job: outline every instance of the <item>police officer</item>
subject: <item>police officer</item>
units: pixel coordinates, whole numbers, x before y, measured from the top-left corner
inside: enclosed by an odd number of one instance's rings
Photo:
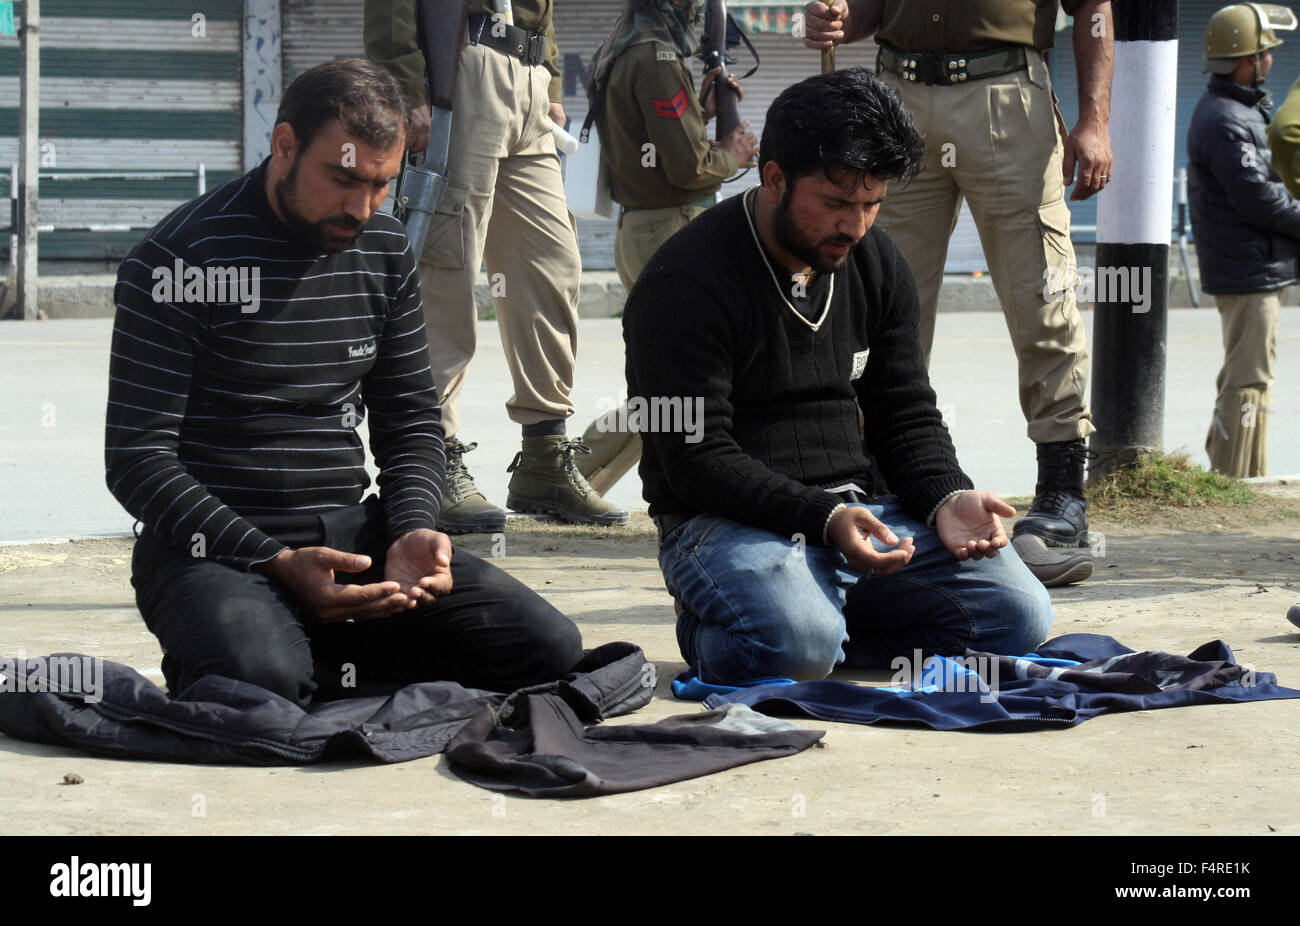
[[[923,348],[930,354],[948,241],[964,199],[970,206],[1018,359],[1020,400],[1030,439],[1037,443],[1038,477],[1032,508],[1016,525],[1013,544],[1034,573],[1048,587],[1086,579],[1092,572],[1083,484],[1087,437],[1095,430],[1084,398],[1087,373],[1086,339],[1072,289],[1077,278],[1064,189],[1074,181],[1071,200],[1083,200],[1105,188],[1112,167],[1108,125],[1113,39],[1109,0],[1063,0],[1066,11],[1074,15],[1074,47],[1079,70],[1080,118],[1068,135],[1056,105],[1043,53],[1052,47],[1058,6],[1053,0],[834,0],[829,5],[813,0],[806,5],[805,45],[820,49],[877,34],[879,75],[898,90],[927,139],[925,171],[908,185],[889,190],[876,223],[892,236],[916,278],[920,299]]]
[[[701,0],[629,0],[623,14],[594,57],[589,95],[601,145],[601,159],[610,179],[612,199],[621,205],[615,245],[616,267],[624,287],[630,290],[648,260],[663,242],[713,204],[721,184],[755,155],[758,140],[741,125],[720,141],[709,141],[707,123],[716,114],[716,95],[712,90],[718,71],[706,72],[697,96],[688,64],[701,48],[695,29],[702,6]],[[582,437],[593,452],[577,462],[592,486],[599,492],[606,492],[640,457],[640,442],[635,434],[617,431],[617,411],[593,422]],[[732,74],[728,81],[741,94],[739,82]]]
[[[505,356],[515,390],[506,411],[523,428],[522,450],[512,462],[507,504],[518,510],[549,513],[575,523],[627,524],[629,513],[604,501],[584,480],[574,463],[575,454],[587,448],[565,437],[565,420],[575,410],[571,398],[577,337],[580,263],[576,228],[567,207],[552,127],[565,122],[550,0],[516,0],[510,22],[486,0],[468,0],[468,42],[459,55],[448,166],[449,186],[429,228],[419,268],[434,380],[441,394],[448,458],[439,528],[449,533],[502,531],[506,512],[488,502],[476,486],[462,458],[477,445],[460,440],[457,403],[476,344],[476,314],[473,291],[482,261],[488,266]],[[367,57],[385,66],[399,81],[415,115],[410,148],[423,151],[429,139],[428,104],[424,87],[425,59],[417,43],[416,0],[365,0],[364,25]]]
[[[1300,197],[1300,77],[1296,78],[1268,127],[1267,134],[1273,168],[1278,172],[1293,197]]]
[[[1274,29],[1294,29],[1298,21],[1286,7],[1248,3],[1231,5],[1218,11],[1208,23],[1205,41],[1209,85],[1193,113],[1187,140],[1189,202],[1202,289],[1215,297],[1221,315],[1225,360],[1216,382],[1218,396],[1205,447],[1213,470],[1239,478],[1266,474],[1268,404],[1274,378],[1276,329],[1281,289],[1296,280],[1300,240],[1300,204],[1290,195],[1279,173],[1270,166],[1266,132],[1272,105],[1262,87],[1272,63],[1271,49],[1282,44]]]

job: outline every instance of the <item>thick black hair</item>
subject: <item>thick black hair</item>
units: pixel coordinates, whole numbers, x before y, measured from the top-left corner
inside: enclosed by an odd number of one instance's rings
[[[760,143],[759,170],[770,160],[778,164],[791,183],[817,170],[829,175],[843,171],[880,180],[907,180],[919,173],[924,165],[925,141],[896,90],[879,79],[870,69],[858,67],[813,76],[788,87],[769,105]]]
[[[291,125],[303,150],[307,149],[316,135],[332,121],[339,120],[347,134],[377,149],[386,150],[403,141],[409,126],[410,115],[397,80],[382,67],[362,58],[341,58],[322,63],[299,75],[284,92],[275,123],[287,122]]]

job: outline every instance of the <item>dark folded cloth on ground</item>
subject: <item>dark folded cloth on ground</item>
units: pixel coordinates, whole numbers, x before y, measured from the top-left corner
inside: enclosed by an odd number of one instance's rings
[[[71,746],[102,756],[196,763],[295,765],[359,756],[390,764],[447,752],[454,771],[480,786],[544,796],[581,796],[622,792],[682,780],[763,759],[790,755],[809,746],[823,735],[737,707],[650,723],[585,730],[583,726],[640,709],[652,699],[655,669],[633,643],[610,643],[589,652],[566,678],[507,694],[467,688],[448,681],[407,685],[390,694],[322,702],[307,709],[258,686],[218,676],[205,676],[173,697],[129,667],[76,654],[0,660],[0,732],[23,740]]]

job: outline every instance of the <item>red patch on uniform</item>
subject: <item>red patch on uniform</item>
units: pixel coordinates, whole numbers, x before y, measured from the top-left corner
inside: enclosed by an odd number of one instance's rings
[[[680,119],[688,105],[688,97],[684,87],[670,99],[650,99],[658,117],[672,119]]]

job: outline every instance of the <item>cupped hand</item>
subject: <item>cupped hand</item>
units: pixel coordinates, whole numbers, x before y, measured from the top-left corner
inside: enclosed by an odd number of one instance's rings
[[[992,492],[967,490],[949,499],[939,510],[935,522],[941,541],[959,560],[974,559],[997,556],[997,550],[1007,545],[1007,537],[1000,518],[1015,516],[1016,510]]]

